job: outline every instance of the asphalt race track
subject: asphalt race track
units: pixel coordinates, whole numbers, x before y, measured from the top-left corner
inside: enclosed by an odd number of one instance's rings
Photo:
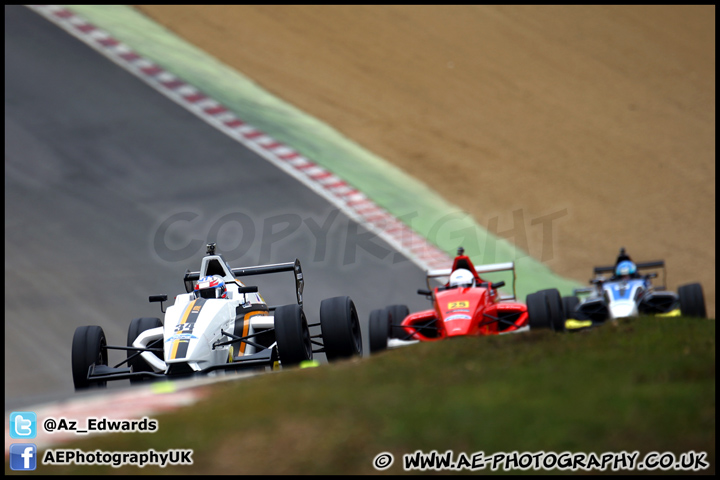
[[[158,304],[148,304],[147,295],[166,293],[170,298],[183,291],[182,276],[186,269],[198,270],[206,241],[214,241],[233,267],[301,260],[305,277],[305,309],[311,324],[317,321],[321,299],[350,294],[359,310],[367,354],[367,319],[371,309],[404,302],[413,311],[429,307],[429,303],[414,292],[425,284],[423,271],[381,241],[368,235],[319,196],[254,153],[222,134],[43,18],[22,6],[5,6],[5,410],[74,396],[70,365],[71,340],[76,326],[102,325],[109,343],[124,345],[130,319],[142,316],[161,316]],[[289,273],[259,278],[256,283],[269,305],[294,303],[293,281]],[[310,226],[326,226],[327,235],[314,234]],[[109,363],[123,359],[124,353],[113,352]],[[109,388],[126,388],[130,383],[123,380]]]

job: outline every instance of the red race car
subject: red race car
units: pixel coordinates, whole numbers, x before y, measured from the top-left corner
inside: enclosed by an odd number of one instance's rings
[[[422,341],[434,341],[456,336],[479,335],[491,335],[526,331],[532,328],[549,328],[560,331],[564,329],[565,318],[561,296],[557,289],[548,289],[527,295],[527,304],[516,303],[514,262],[492,264],[475,267],[469,257],[464,255],[464,249],[460,247],[451,269],[429,270],[426,276],[428,289],[418,289],[418,294],[424,295],[432,301],[434,308],[410,314],[406,305],[395,305],[372,311],[369,320],[369,344],[371,353]],[[494,282],[483,280],[479,274],[512,271],[513,295],[501,295],[497,289],[505,285],[504,281]],[[430,278],[448,277],[447,284],[430,288]]]

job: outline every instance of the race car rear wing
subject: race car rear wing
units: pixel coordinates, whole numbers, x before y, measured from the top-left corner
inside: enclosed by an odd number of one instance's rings
[[[514,262],[506,262],[504,263],[499,263],[476,266],[475,269],[478,274],[490,273],[506,271],[512,271],[513,275],[513,280],[512,284],[513,288],[513,295],[500,295],[501,300],[514,300],[516,297],[516,290],[515,286],[516,282],[516,274],[514,264]],[[446,269],[436,269],[427,271],[426,278],[427,285],[429,290],[433,290],[430,284],[430,278],[448,277],[452,272],[450,268]]]
[[[638,270],[662,269],[663,273],[663,285],[667,285],[666,278],[666,272],[665,267],[664,260],[657,260],[659,261],[644,262],[635,264]],[[614,273],[616,266],[596,266],[593,270],[595,275],[606,273]],[[664,286],[661,288],[665,288]]]
[[[651,269],[664,268],[664,263],[663,259],[658,261],[646,262],[636,264],[637,270],[644,269]],[[615,266],[597,266],[593,268],[595,274],[614,272],[615,270]]]
[[[238,277],[256,275],[261,275],[289,271],[294,272],[295,283],[296,287],[296,295],[298,304],[302,306],[303,300],[304,281],[300,260],[296,258],[294,262],[290,262],[274,264],[236,268],[230,268],[230,271],[234,277]],[[186,271],[184,278],[184,282],[187,293],[193,292],[194,282],[199,280],[201,272],[196,272]]]

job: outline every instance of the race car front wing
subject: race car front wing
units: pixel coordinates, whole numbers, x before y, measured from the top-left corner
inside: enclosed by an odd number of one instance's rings
[[[251,355],[234,357],[232,362],[223,364],[212,365],[199,371],[193,370],[188,364],[172,364],[166,372],[152,372],[146,371],[134,372],[128,367],[121,366],[134,357],[129,357],[114,367],[98,364],[92,364],[88,370],[87,380],[94,383],[112,380],[162,378],[178,378],[204,375],[216,371],[235,371],[252,370],[267,367],[273,367],[278,360],[277,348],[269,348]],[[143,351],[153,351],[153,349],[138,349],[131,347],[112,346],[108,345],[106,349],[137,350],[136,356]]]

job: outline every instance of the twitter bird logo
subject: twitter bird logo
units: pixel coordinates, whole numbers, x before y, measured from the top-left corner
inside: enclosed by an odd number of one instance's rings
[[[12,412],[10,416],[10,432],[11,438],[20,439],[30,439],[35,438],[37,432],[36,427],[37,423],[36,414],[33,412]]]

